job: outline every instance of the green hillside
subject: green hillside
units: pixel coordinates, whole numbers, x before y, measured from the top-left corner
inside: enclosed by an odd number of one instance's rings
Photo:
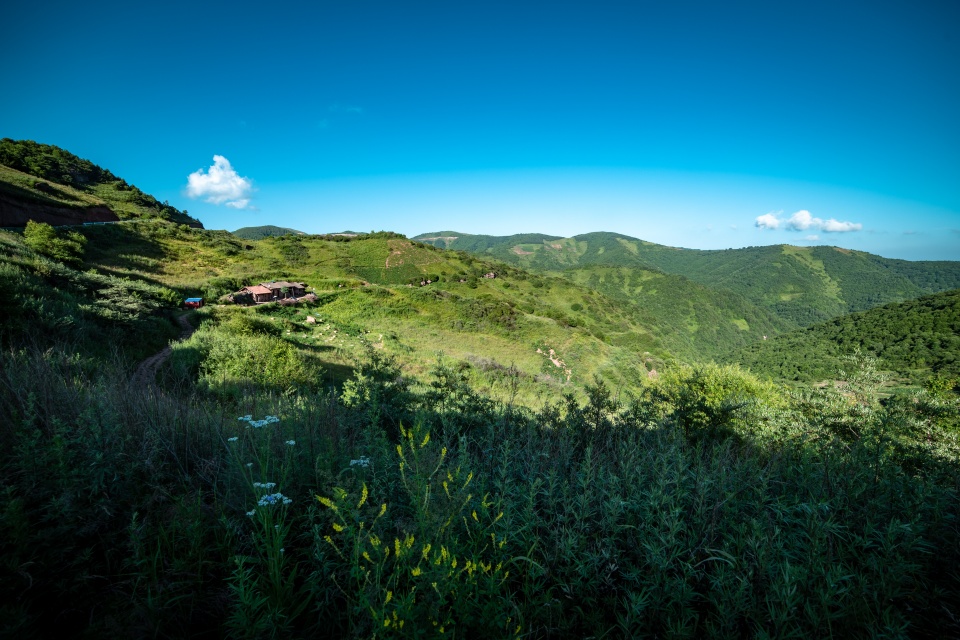
[[[877,357],[881,367],[914,384],[936,373],[948,377],[960,377],[960,290],[954,290],[900,303],[892,303],[863,312],[848,315],[751,345],[734,356],[732,360],[759,374],[779,379],[807,382],[834,378],[845,365],[843,357],[859,350]]]
[[[269,237],[288,235],[304,235],[304,232],[293,229],[271,225],[265,225],[253,227],[244,227],[231,232],[237,237],[250,240],[257,240]]]
[[[17,234],[4,235],[11,248],[9,264],[33,280],[10,299],[10,304],[25,309],[45,307],[47,282],[71,284],[92,274],[215,300],[246,285],[269,280],[304,280],[319,298],[315,303],[274,311],[276,327],[297,327],[283,338],[312,357],[330,372],[342,371],[364,354],[370,339],[385,353],[397,357],[412,376],[426,374],[441,352],[450,360],[475,365],[479,383],[494,384],[501,368],[516,366],[523,375],[525,397],[529,400],[561,388],[576,392],[597,375],[614,385],[635,387],[660,362],[696,357],[689,340],[657,332],[646,317],[627,305],[568,280],[528,273],[509,266],[417,243],[393,233],[362,234],[355,236],[282,236],[242,242],[227,232],[187,228],[158,220],[127,224],[80,227],[86,241],[82,264],[57,269],[71,275],[52,280],[28,258],[13,259],[14,254],[32,255]],[[235,311],[257,316],[270,308],[240,309],[208,310],[215,324]],[[323,325],[307,326],[307,315],[324,319]],[[26,318],[15,326],[32,326]]]
[[[0,213],[4,219],[3,226],[23,226],[28,218],[55,224],[79,224],[86,221],[145,219],[159,219],[202,228],[199,221],[165,202],[161,202],[105,169],[55,146],[24,140],[18,141],[3,137],[0,141]]]
[[[628,307],[667,344],[683,346],[674,348],[689,361],[704,361],[721,356],[736,345],[745,345],[793,328],[791,324],[735,293],[721,293],[681,276],[634,267],[612,267],[596,265],[571,268],[561,272],[563,277],[584,286]]]
[[[890,259],[862,252],[824,246],[807,248],[784,245],[708,251],[669,247],[614,233],[597,232],[564,239],[531,236],[530,241],[521,243],[516,237],[467,236],[463,244],[455,232],[443,232],[447,238],[458,238],[443,243],[450,248],[480,252],[516,265],[540,271],[562,272],[567,269],[600,266],[629,267],[680,275],[715,290],[733,292],[796,326],[806,326],[847,313],[864,310],[876,306],[960,287],[960,262],[910,261]],[[441,234],[424,234],[416,238],[437,237]]]

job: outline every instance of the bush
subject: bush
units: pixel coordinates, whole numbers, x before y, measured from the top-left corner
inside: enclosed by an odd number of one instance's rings
[[[87,240],[83,235],[76,231],[69,231],[59,232],[50,225],[29,220],[24,230],[24,240],[28,246],[38,253],[68,264],[77,264],[82,261],[84,250]]]

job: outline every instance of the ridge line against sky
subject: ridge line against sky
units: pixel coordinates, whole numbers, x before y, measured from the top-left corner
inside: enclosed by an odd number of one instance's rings
[[[411,235],[440,229],[496,235],[533,231],[565,236],[605,229],[671,246],[721,248],[769,244],[830,244],[908,259],[960,259],[960,3],[928,2],[683,2],[357,2],[274,5],[246,2],[193,4],[175,0],[154,7],[107,2],[12,5],[6,9],[9,36],[0,41],[0,84],[9,98],[0,102],[0,135],[53,144],[85,157],[218,229],[273,224],[312,232],[387,229]]]

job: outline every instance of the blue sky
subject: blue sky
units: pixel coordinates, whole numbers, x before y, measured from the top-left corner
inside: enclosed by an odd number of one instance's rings
[[[0,136],[54,144],[89,159],[217,229],[275,223],[309,232],[392,230],[410,235],[441,230],[500,235],[534,231],[564,236],[605,229],[677,247],[722,248],[781,243],[838,245],[906,259],[960,259],[960,16],[958,2],[561,2],[485,1],[271,3],[18,3],[4,9],[5,36],[0,42]]]

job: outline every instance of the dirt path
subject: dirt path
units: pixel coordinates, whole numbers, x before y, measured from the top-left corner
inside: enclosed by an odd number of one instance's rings
[[[139,364],[132,378],[136,386],[141,387],[155,386],[156,382],[156,376],[159,369],[172,353],[172,348],[169,344],[157,353],[149,357]],[[180,336],[178,340],[182,341],[190,336],[194,332],[194,328],[188,321],[189,312],[177,316],[177,321],[182,329]]]

